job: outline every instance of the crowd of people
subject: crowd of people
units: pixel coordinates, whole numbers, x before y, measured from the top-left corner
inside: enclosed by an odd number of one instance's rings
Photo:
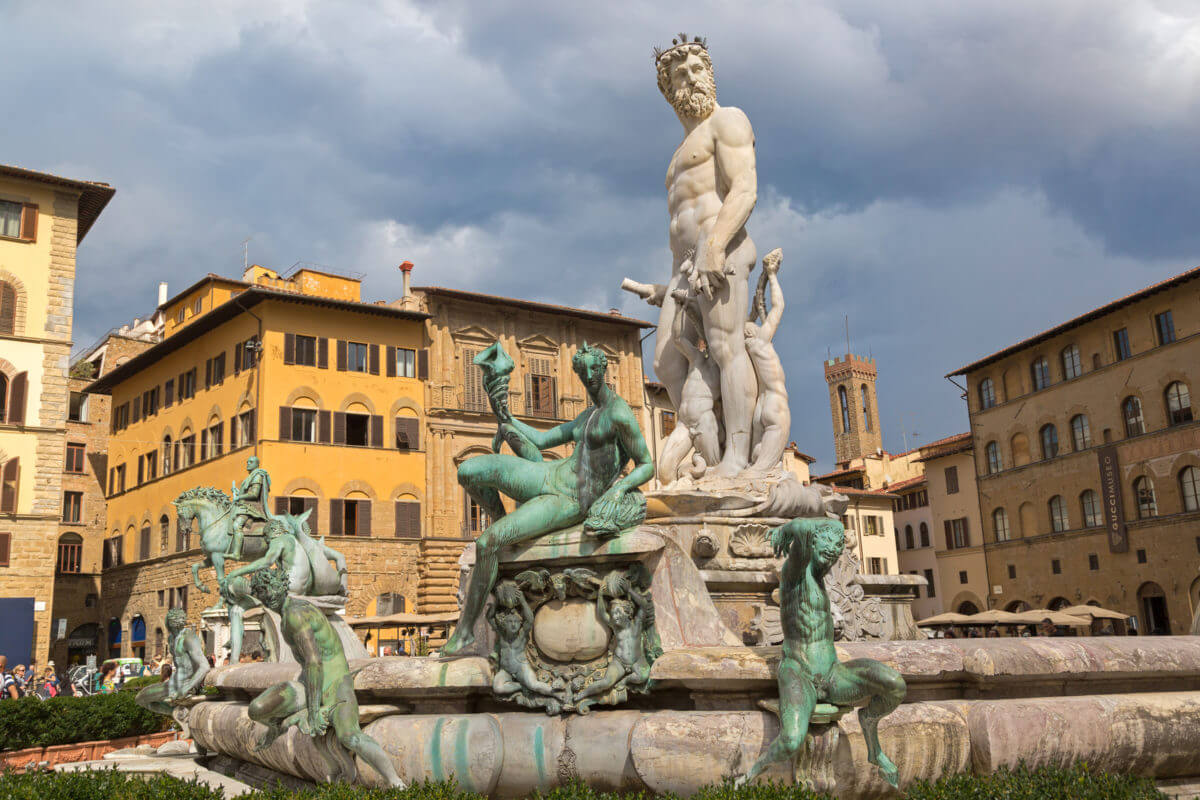
[[[1032,637],[1062,637],[1078,635],[1068,627],[1056,625],[1050,618],[1045,618],[1037,625],[1005,625],[1001,624],[981,625],[947,625],[934,632],[933,638],[977,638]],[[1111,620],[1105,620],[1091,635],[1116,635],[1116,630]],[[1126,631],[1127,635],[1137,635],[1137,630],[1131,627]]]
[[[97,670],[88,671],[82,680],[71,681],[66,674],[60,675],[53,660],[49,661],[44,668],[39,669],[36,663],[31,661],[29,665],[16,664],[9,668],[7,656],[0,655],[0,700],[13,699],[34,695],[46,699],[62,695],[73,696],[115,692],[126,679],[160,674],[164,681],[168,679],[172,670],[170,659],[161,654],[151,662],[143,664],[138,669],[122,671],[116,662],[110,661],[103,662]]]

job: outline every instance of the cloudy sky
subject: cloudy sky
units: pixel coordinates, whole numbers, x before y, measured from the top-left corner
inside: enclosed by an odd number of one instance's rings
[[[178,290],[207,272],[238,275],[246,237],[252,261],[283,269],[302,261],[364,274],[368,299],[396,296],[400,260],[416,262],[415,280],[646,316],[649,309],[618,289],[622,276],[661,280],[669,268],[663,175],[682,129],[655,87],[651,50],[681,30],[706,36],[716,65],[719,102],[744,108],[756,130],[760,195],[750,228],[761,253],[782,246],[788,310],[776,343],[788,371],[796,442],[831,468],[831,424],[820,363],[845,350],[844,315],[849,315],[852,350],[877,358],[885,444],[894,451],[967,429],[965,406],[944,373],[1054,323],[1200,263],[1200,4],[1192,0],[796,0],[756,3],[364,2],[312,0],[65,2],[0,0],[0,54],[30,70],[0,86],[7,122],[0,126],[0,162],[112,183],[119,191],[80,252],[75,337],[81,345],[153,306],[158,280]]]

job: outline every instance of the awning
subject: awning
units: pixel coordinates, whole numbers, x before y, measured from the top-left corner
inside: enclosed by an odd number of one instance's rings
[[[948,612],[921,620],[916,623],[919,626],[953,625],[966,623],[969,619],[967,615],[953,612]]]
[[[1096,606],[1086,605],[1078,605],[1063,609],[1061,613],[1082,617],[1086,617],[1094,619],[1128,620],[1130,615],[1120,612]]]

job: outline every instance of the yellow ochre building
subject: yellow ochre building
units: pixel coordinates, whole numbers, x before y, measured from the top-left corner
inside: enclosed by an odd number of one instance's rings
[[[422,345],[426,313],[361,301],[358,280],[304,268],[285,280],[272,270],[254,265],[239,282],[210,274],[162,305],[165,323],[163,340],[90,385],[89,392],[112,394],[107,481],[108,536],[104,556],[104,614],[109,617],[106,655],[154,656],[160,649],[166,609],[184,605],[194,621],[218,596],[199,594],[191,584],[190,565],[202,557],[194,531],[177,530],[172,500],[188,488],[205,485],[225,490],[246,475],[245,461],[255,455],[271,475],[271,511],[311,511],[309,522],[314,534],[339,536],[333,546],[344,553],[352,576],[350,613],[373,613],[377,596],[414,596],[415,576],[406,566],[418,558],[426,468],[419,433],[428,360]],[[213,587],[211,569],[201,576]]]

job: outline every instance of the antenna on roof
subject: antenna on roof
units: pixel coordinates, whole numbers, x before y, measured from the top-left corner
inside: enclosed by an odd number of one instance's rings
[[[907,440],[907,433],[905,428],[905,424],[903,420],[903,414],[900,415],[901,424],[902,436],[904,444],[904,451],[908,452],[910,448],[909,448]]]
[[[244,271],[248,269],[248,247],[251,237],[248,237],[242,241],[243,257],[244,262],[243,269]]]
[[[845,314],[844,317],[845,326],[846,344],[846,352],[848,356],[851,353],[850,344],[849,326],[848,319],[848,314]]]

